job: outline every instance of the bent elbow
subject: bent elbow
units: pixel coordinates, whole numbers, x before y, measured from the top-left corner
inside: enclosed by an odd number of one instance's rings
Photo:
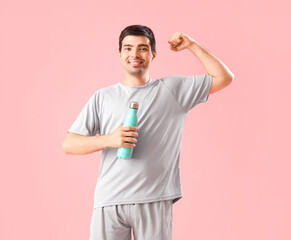
[[[232,72],[230,79],[230,83],[229,84],[234,80],[234,74]]]
[[[69,148],[70,150],[70,148],[68,143],[65,139],[62,144],[62,149],[65,155],[66,154],[70,154]]]

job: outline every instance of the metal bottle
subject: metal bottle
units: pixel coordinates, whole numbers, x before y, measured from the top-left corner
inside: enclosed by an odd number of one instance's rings
[[[123,126],[123,127],[128,126],[133,126],[137,127],[138,123],[137,114],[137,112],[139,105],[137,101],[132,101],[131,103],[130,101],[129,109],[124,121]],[[135,148],[129,147],[119,147],[117,153],[117,157],[121,159],[130,159],[132,158],[133,150]],[[126,143],[131,143],[132,145],[132,142],[128,142]],[[137,144],[135,141],[133,144]],[[131,136],[134,138],[137,138],[133,136]],[[134,132],[136,132],[135,130]]]

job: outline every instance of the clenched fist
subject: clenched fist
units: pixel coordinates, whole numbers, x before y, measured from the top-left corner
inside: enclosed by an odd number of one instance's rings
[[[122,126],[118,126],[112,133],[108,134],[108,141],[109,147],[130,147],[132,148],[136,146],[137,145],[129,143],[127,142],[132,142],[136,143],[137,141],[136,137],[138,136],[138,133],[132,131],[137,131],[138,129],[137,127],[129,126],[124,127]]]
[[[192,44],[196,42],[196,41],[189,36],[182,32],[175,32],[171,37],[169,41],[168,42],[170,45],[171,50],[176,51],[180,51],[184,49],[189,47]]]

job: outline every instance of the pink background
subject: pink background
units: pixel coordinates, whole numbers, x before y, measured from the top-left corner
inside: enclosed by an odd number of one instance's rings
[[[65,155],[62,151],[62,143],[67,131],[91,95],[100,88],[109,86],[123,80],[124,74],[118,55],[118,37],[123,28],[134,23],[149,26],[155,33],[158,55],[151,68],[150,77],[157,78],[176,74],[187,75],[206,74],[206,70],[195,56],[189,51],[174,52],[170,50],[167,42],[174,32],[181,31],[189,35],[226,64],[236,77],[233,83],[226,88],[211,95],[206,103],[199,104],[187,114],[182,142],[181,157],[181,178],[184,197],[173,205],[173,239],[226,240],[291,240],[290,147],[290,41],[290,4],[285,1],[248,1],[235,2],[231,0],[219,1],[130,1],[56,0],[44,1],[34,0],[20,1],[10,0],[0,2],[0,104],[1,160],[0,185],[1,193],[0,216],[0,240],[24,239],[37,240],[89,239],[89,227],[93,204],[93,196],[101,159],[101,152],[81,156]]]

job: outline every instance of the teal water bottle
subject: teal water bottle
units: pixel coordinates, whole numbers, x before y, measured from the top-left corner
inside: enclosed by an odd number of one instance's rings
[[[139,106],[138,102],[134,101],[132,101],[129,106],[129,110],[125,118],[123,125],[123,127],[128,126],[132,126],[137,127],[138,123],[137,116],[137,111]],[[118,158],[123,159],[131,159],[133,151],[134,148],[130,147],[119,147],[118,149],[117,156]],[[128,142],[126,143],[130,143],[132,144],[132,142]],[[135,137],[131,136],[134,138],[137,138]],[[133,143],[133,144],[137,144],[135,143],[137,142]],[[134,132],[136,132],[135,130]]]

